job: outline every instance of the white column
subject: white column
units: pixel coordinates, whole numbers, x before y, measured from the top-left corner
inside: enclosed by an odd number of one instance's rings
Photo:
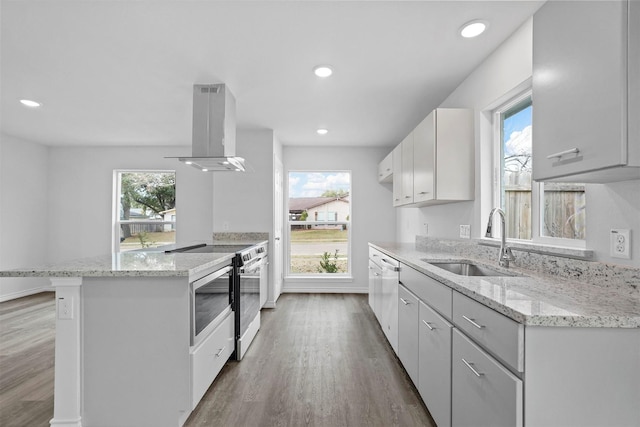
[[[82,372],[81,367],[82,360],[81,355],[82,343],[81,316],[82,312],[81,293],[82,278],[74,277],[72,278],[51,278],[52,284],[56,290],[56,322],[55,355],[54,404],[54,417],[50,422],[50,426],[61,427],[81,427]]]

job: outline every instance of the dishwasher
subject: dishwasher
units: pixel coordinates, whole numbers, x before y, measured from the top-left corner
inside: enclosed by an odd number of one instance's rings
[[[370,292],[369,301],[385,335],[391,346],[396,354],[398,353],[398,290],[400,265],[398,261],[373,248],[370,248],[369,256],[369,284]]]

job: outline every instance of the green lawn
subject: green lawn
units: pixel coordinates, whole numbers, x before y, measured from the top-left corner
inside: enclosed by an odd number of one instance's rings
[[[335,229],[321,230],[316,229],[306,230],[301,230],[295,229],[291,231],[291,242],[318,242],[325,241],[329,242],[344,241],[344,242],[348,241],[348,231],[346,230]]]

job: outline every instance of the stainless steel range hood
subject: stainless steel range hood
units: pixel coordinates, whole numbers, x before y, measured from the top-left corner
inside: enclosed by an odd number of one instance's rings
[[[192,157],[179,157],[178,160],[204,171],[245,171],[244,158],[235,155],[236,139],[236,129],[235,98],[225,84],[195,84],[193,88],[193,110]]]

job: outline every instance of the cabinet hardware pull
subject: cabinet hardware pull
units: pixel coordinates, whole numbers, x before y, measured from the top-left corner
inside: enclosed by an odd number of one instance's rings
[[[472,319],[468,318],[468,317],[464,315],[461,317],[467,321],[477,328],[480,329],[482,329],[484,326],[477,323]]]
[[[397,267],[394,265],[388,262],[386,259],[382,258],[381,257],[381,262],[383,263],[385,268],[388,270],[396,272],[399,271],[399,267]]]
[[[406,199],[410,198],[412,196],[405,196]]]
[[[463,357],[461,360],[477,377],[480,377],[484,375],[484,374],[479,372],[471,365],[473,365],[472,361],[471,363],[466,361]]]
[[[380,274],[376,272],[374,272],[375,277],[376,276],[380,276]]]
[[[386,171],[390,171],[390,168],[386,168]]]
[[[226,346],[223,346],[223,348],[219,350],[219,351],[216,355],[215,353],[215,357],[220,357],[224,350],[225,350]]]
[[[410,302],[402,298],[399,299],[406,305],[409,305],[410,303]]]
[[[429,194],[429,192],[425,191],[423,191],[418,194]]]
[[[430,331],[433,331],[435,328],[432,327],[427,321],[423,320],[421,321],[428,327]]]
[[[570,149],[553,154],[547,156],[547,159],[560,158],[565,155],[570,154],[577,154],[581,151],[577,148],[573,148],[571,149]]]
[[[401,199],[397,198],[396,197],[395,201],[399,201]]]

